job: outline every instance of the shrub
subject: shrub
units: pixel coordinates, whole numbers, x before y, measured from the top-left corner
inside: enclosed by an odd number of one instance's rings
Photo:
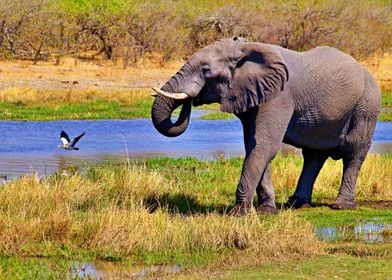
[[[196,3],[190,0],[180,1],[124,1],[120,0],[108,1],[81,0],[77,1],[66,0],[62,1],[48,0],[14,1],[6,0],[0,2],[0,52],[4,57],[30,59],[35,62],[54,56],[56,64],[63,55],[73,55],[78,58],[122,60],[124,67],[136,62],[147,53],[160,53],[162,63],[174,57],[188,56],[196,50],[220,38],[236,35],[301,51],[320,45],[330,45],[341,49],[360,59],[364,58],[377,51],[388,51],[392,45],[392,19],[391,6],[382,0],[362,1],[328,1],[324,0],[256,1],[220,0],[210,4],[203,0]]]

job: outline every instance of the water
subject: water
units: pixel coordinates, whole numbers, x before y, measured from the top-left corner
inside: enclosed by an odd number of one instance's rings
[[[131,266],[123,265],[118,263],[104,262],[96,263],[75,263],[71,270],[71,279],[143,279],[151,277],[153,275],[158,279],[165,278],[162,276],[167,276],[175,274],[181,272],[181,267],[177,265],[156,265],[145,267]]]
[[[237,119],[212,121],[193,119],[185,133],[178,137],[168,138],[159,134],[152,125],[151,119],[137,119],[135,120],[61,121],[39,122],[9,121],[0,121],[0,182],[6,178],[10,179],[28,173],[37,172],[41,175],[50,174],[57,170],[62,169],[70,165],[82,166],[97,162],[108,160],[114,157],[124,157],[135,158],[155,156],[168,156],[175,157],[192,156],[204,159],[213,159],[221,156],[228,157],[244,155],[241,124]],[[392,122],[377,123],[374,141],[370,152],[383,153],[392,152]],[[77,144],[79,151],[67,151],[56,147],[61,143],[59,136],[61,130],[65,130],[71,138],[83,132],[87,133]],[[287,145],[282,146],[283,152],[299,152],[300,150]]]
[[[387,224],[380,222],[376,217],[371,220],[358,225],[350,226],[336,227],[332,226],[316,228],[316,233],[320,240],[325,241],[338,241],[342,238],[348,238],[352,237],[355,239],[369,243],[388,243],[392,242],[392,224]]]
[[[94,264],[90,263],[85,263],[81,264],[75,264],[72,269],[71,274],[71,279],[101,279],[105,276],[103,272],[99,271],[95,266]]]

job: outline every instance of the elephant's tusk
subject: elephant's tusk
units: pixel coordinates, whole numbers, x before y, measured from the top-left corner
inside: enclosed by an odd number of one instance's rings
[[[172,99],[179,100],[183,100],[189,98],[189,95],[185,93],[173,93],[167,92],[158,88],[154,87],[152,89],[158,94]],[[153,94],[153,96],[156,96],[156,94]]]

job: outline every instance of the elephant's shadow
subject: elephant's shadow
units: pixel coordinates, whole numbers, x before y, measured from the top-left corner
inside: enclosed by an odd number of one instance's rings
[[[151,213],[160,208],[163,209],[167,209],[169,213],[175,214],[197,214],[218,213],[223,214],[228,213],[231,208],[235,206],[233,201],[232,205],[216,204],[203,204],[199,202],[196,198],[186,194],[174,194],[166,193],[159,196],[153,196],[147,197],[144,201],[146,207],[147,207]]]
[[[228,204],[219,204],[215,203],[211,204],[206,204],[200,203],[195,197],[183,193],[179,194],[174,194],[166,193],[159,196],[151,196],[147,197],[144,201],[145,205],[151,213],[155,211],[160,208],[163,209],[167,209],[168,212],[172,214],[182,214],[186,215],[195,214],[199,214],[216,213],[224,215],[229,213],[231,209],[235,206],[235,202]],[[276,206],[279,211],[287,210],[292,208],[282,201],[277,201]],[[311,208],[326,207],[331,207],[330,203],[317,202],[312,204]],[[254,206],[255,208],[257,204],[255,200]]]

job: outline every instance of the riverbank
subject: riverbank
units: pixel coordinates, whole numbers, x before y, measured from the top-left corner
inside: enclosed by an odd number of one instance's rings
[[[26,61],[0,61],[0,120],[41,120],[86,119],[121,119],[150,118],[150,111],[153,100],[151,87],[161,85],[177,72],[185,61],[178,60],[169,62],[162,66],[153,55],[143,59],[136,65],[125,69],[110,62],[84,62],[70,58],[64,59],[61,65],[56,66],[49,62],[39,62],[36,66]],[[392,54],[387,53],[364,61],[364,66],[376,77],[382,90],[382,104],[383,108],[379,117],[379,121],[392,121]],[[201,107],[213,110],[211,114],[204,115],[202,119],[227,119],[234,116],[219,112],[219,103]]]
[[[102,262],[125,275],[132,275],[134,266],[145,268],[154,265],[176,266],[175,270],[148,270],[147,274],[169,273],[181,278],[208,277],[207,271],[218,277],[231,278],[249,269],[260,276],[267,275],[259,268],[274,263],[269,270],[272,276],[280,261],[288,268],[297,265],[310,266],[317,275],[326,269],[320,263],[335,257],[344,260],[346,270],[354,270],[361,256],[361,262],[372,264],[381,256],[385,259],[391,259],[392,243],[367,242],[354,232],[352,227],[370,220],[383,224],[392,224],[391,199],[391,156],[369,155],[361,171],[357,186],[358,209],[354,211],[333,211],[327,207],[337,195],[342,163],[328,160],[317,181],[314,190],[314,208],[299,210],[281,210],[277,216],[250,215],[242,218],[231,217],[226,214],[234,204],[236,182],[241,171],[242,158],[206,161],[189,158],[176,159],[160,158],[138,161],[125,160],[107,165],[91,167],[87,172],[78,172],[76,168],[68,168],[66,173],[60,172],[47,178],[27,177],[12,181],[0,189],[0,246],[1,250],[0,267],[4,275],[11,275],[17,268],[22,278],[35,271],[44,278],[71,275],[74,264],[91,263],[102,270]],[[280,155],[272,162],[272,174],[279,208],[293,191],[302,165],[301,157],[293,155],[287,157]],[[337,240],[321,241],[315,229],[321,227],[335,227],[342,233]],[[388,277],[392,268],[389,261],[381,272],[382,278]],[[330,273],[334,268],[339,276],[342,270],[338,267],[330,267]],[[389,235],[390,231],[382,231],[379,235]],[[372,267],[374,273],[380,267]]]
[[[73,90],[75,89],[52,90],[17,89],[13,88],[0,91],[0,120],[7,120],[46,121],[51,120],[86,120],[109,119],[124,119],[147,118],[151,118],[151,109],[153,100],[150,89],[110,90],[105,91],[101,90]],[[382,109],[378,119],[380,121],[392,121],[392,90],[387,90],[382,93]],[[207,109],[212,111],[202,116],[201,119],[208,120],[226,120],[235,117],[231,114],[225,113],[219,111],[219,104],[198,107],[198,109]]]

